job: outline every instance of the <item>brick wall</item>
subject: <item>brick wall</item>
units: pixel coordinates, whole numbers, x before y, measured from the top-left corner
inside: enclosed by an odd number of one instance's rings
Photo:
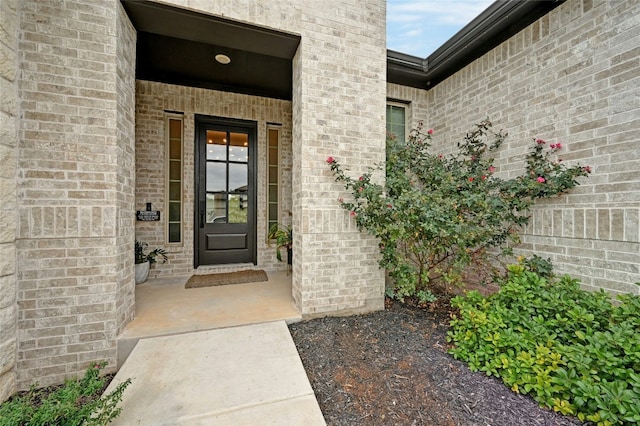
[[[116,45],[117,50],[116,61],[117,73],[116,82],[117,104],[116,118],[117,126],[117,144],[115,148],[117,161],[116,206],[116,218],[117,260],[116,281],[117,285],[116,306],[117,335],[119,334],[127,323],[133,319],[135,312],[135,284],[133,274],[133,243],[135,231],[135,210],[134,206],[135,200],[135,76],[136,32],[121,5],[118,1],[117,29]]]
[[[132,314],[132,261],[133,241],[130,235],[133,219],[131,212],[133,186],[131,172],[133,148],[133,86],[129,76],[116,77],[118,70],[131,71],[133,65],[131,28],[115,0],[99,2],[47,2],[19,1],[19,95],[22,118],[19,129],[18,166],[18,315],[17,386],[26,389],[36,378],[41,385],[60,382],[63,378],[81,373],[91,361],[107,360],[113,369],[116,363],[116,336],[119,328]]]
[[[388,97],[408,96],[414,110],[419,111],[427,126],[436,128],[435,144],[444,152],[452,150],[472,124],[489,116],[496,127],[508,130],[510,135],[500,151],[497,166],[502,177],[512,176],[522,169],[524,155],[533,137],[537,137],[553,142],[562,142],[564,147],[558,157],[570,164],[577,162],[592,166],[593,174],[567,195],[540,203],[533,209],[531,222],[525,231],[519,253],[551,258],[557,271],[580,278],[587,289],[604,288],[612,292],[640,292],[634,282],[640,282],[639,206],[640,202],[640,119],[640,24],[640,3],[633,1],[609,1],[570,0],[427,92],[388,85]]]
[[[375,164],[384,161],[386,52],[385,27],[385,2],[362,2],[348,1],[330,8],[325,6],[304,8],[302,15],[302,40],[298,58],[300,95],[294,102],[294,116],[299,115],[301,137],[294,149],[294,199],[295,229],[294,259],[299,259],[294,266],[294,287],[303,315],[312,316],[334,313],[360,312],[383,308],[384,273],[378,266],[377,242],[365,233],[359,232],[346,212],[339,207],[338,198],[346,195],[343,187],[334,181],[326,161],[327,156],[334,156],[351,176],[358,176]]]
[[[274,0],[270,2],[252,0],[240,3],[202,0],[171,0],[170,3],[196,10],[299,34],[301,42],[293,62],[293,162],[292,185],[294,243],[293,296],[304,316],[366,311],[383,308],[384,273],[377,266],[377,245],[375,240],[358,231],[346,213],[339,206],[337,198],[344,195],[344,190],[334,182],[325,160],[330,155],[338,158],[350,173],[358,175],[374,164],[384,160],[386,47],[385,32],[385,2],[381,0],[331,2]]]
[[[16,294],[16,249],[15,245],[17,216],[16,215],[16,158],[18,113],[17,90],[17,30],[18,22],[16,1],[0,1],[0,165],[0,237],[0,404],[16,390],[16,376],[15,372],[16,356],[16,321],[17,317]]]
[[[267,244],[266,192],[267,172],[266,167],[267,123],[281,123],[280,140],[281,171],[279,184],[282,195],[280,202],[281,222],[286,225],[291,223],[291,106],[291,102],[273,99],[143,81],[137,81],[136,101],[136,210],[144,210],[146,202],[152,202],[154,209],[161,211],[161,222],[137,222],[135,233],[137,239],[148,243],[150,247],[162,247],[167,249],[169,260],[166,264],[154,264],[150,273],[150,277],[162,277],[193,274],[194,214],[193,210],[195,190],[194,175],[194,137],[195,114],[257,121],[257,170],[258,176],[257,199],[257,233],[258,267],[267,270],[285,269],[287,264],[276,261],[275,246]],[[165,176],[165,110],[184,113],[184,199],[183,214],[185,219],[183,230],[183,245],[165,245],[166,210]],[[196,273],[215,271],[219,272],[245,269],[254,265],[201,266]]]

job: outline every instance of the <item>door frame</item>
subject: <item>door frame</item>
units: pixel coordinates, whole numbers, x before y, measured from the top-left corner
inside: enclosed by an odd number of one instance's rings
[[[249,213],[247,218],[248,232],[251,235],[247,244],[251,254],[251,262],[257,266],[257,199],[258,171],[257,167],[258,145],[258,125],[257,121],[212,116],[195,114],[194,121],[194,237],[194,270],[200,266],[200,225],[199,208],[201,188],[204,184],[206,193],[206,176],[203,176],[200,169],[201,161],[207,160],[202,158],[199,139],[202,126],[210,125],[224,127],[236,127],[248,132],[249,139],[248,181],[249,189],[247,194],[250,205],[254,206]],[[206,264],[202,266],[212,266],[216,264]]]

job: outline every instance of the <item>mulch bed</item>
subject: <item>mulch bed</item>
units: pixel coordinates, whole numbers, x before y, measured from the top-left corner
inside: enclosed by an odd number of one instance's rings
[[[350,317],[329,317],[291,324],[289,328],[326,421],[328,425],[435,425],[439,426],[458,425],[508,426],[547,425],[580,425],[579,421],[541,408],[531,398],[514,393],[499,380],[481,373],[471,372],[465,365],[447,354],[446,334],[449,318],[449,304],[445,297],[425,309],[388,301],[385,311]]]

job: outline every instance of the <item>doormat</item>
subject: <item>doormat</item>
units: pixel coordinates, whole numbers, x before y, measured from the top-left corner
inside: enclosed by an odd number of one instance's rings
[[[195,275],[191,276],[185,285],[185,289],[225,285],[268,281],[267,273],[263,270],[245,270],[235,272],[210,274],[204,275]]]

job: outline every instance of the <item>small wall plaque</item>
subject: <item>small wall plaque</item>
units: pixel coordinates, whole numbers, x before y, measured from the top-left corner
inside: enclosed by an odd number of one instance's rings
[[[136,211],[136,220],[139,221],[160,221],[160,211]]]

